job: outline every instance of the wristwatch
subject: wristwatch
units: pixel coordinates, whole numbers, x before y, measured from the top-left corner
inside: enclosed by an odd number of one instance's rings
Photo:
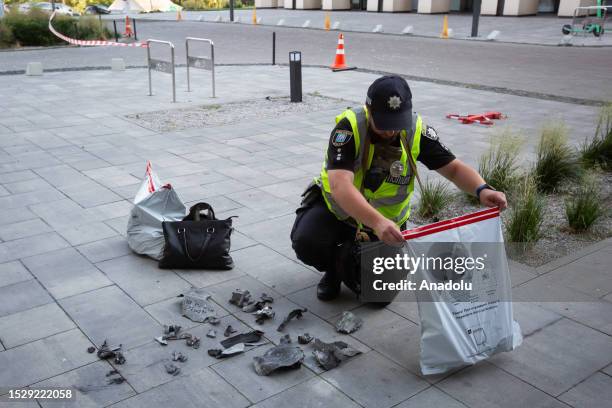
[[[480,200],[480,195],[483,190],[487,189],[491,190],[496,191],[493,187],[485,183],[486,184],[483,184],[477,188],[475,193],[477,198]]]

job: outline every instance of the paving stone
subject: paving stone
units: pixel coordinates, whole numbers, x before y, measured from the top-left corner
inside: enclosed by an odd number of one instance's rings
[[[58,334],[5,351],[0,354],[0,366],[11,368],[0,370],[0,382],[6,387],[23,387],[60,374],[97,360],[96,354],[87,354],[86,350],[92,343],[77,329],[68,331]]]
[[[297,263],[264,246],[258,245],[233,252],[232,254],[236,267],[251,276],[272,287],[280,293],[285,294],[297,291],[315,284],[320,280],[320,276],[312,271]]]
[[[17,194],[30,192],[38,190],[50,189],[53,188],[48,182],[41,178],[33,178],[26,180],[13,182],[13,183],[4,184],[4,187],[13,194]]]
[[[23,221],[3,226],[0,232],[0,239],[7,241],[28,237],[52,231],[52,228],[40,219],[33,219],[31,220]]]
[[[235,267],[230,270],[176,270],[176,273],[185,280],[195,287],[206,287],[231,280],[241,277],[245,275],[241,269]]]
[[[33,385],[38,388],[49,387],[54,387],[61,388],[70,387],[76,393],[75,400],[69,401],[63,401],[39,400],[43,408],[62,407],[71,407],[78,403],[78,408],[92,408],[110,405],[136,394],[127,382],[120,384],[108,384],[109,379],[106,375],[113,367],[107,362],[103,361],[99,361],[92,364],[87,365]]]
[[[25,281],[32,279],[34,278],[18,260],[11,262],[0,264],[0,287],[6,286]]]
[[[26,266],[56,299],[60,299],[113,284],[109,279],[73,248],[67,248],[40,255],[23,259],[23,262]]]
[[[612,377],[612,364],[606,367],[607,368],[602,369],[602,373],[603,372],[607,374]]]
[[[101,270],[133,299],[142,306],[151,304],[189,290],[191,286],[188,282],[182,279],[175,273],[171,270],[167,270],[158,268],[157,262],[151,259],[130,254],[125,256],[108,261],[97,263],[96,266]]]
[[[97,241],[79,246],[77,248],[84,256],[92,262],[95,263],[120,257],[131,253],[131,252],[124,237],[119,236]]]
[[[204,368],[223,361],[208,355],[207,349],[223,349],[219,342],[225,338],[222,332],[229,323],[239,332],[249,331],[248,327],[232,316],[225,316],[218,326],[214,327],[217,331],[217,337],[213,339],[206,336],[212,326],[208,324],[202,324],[184,331],[201,338],[201,344],[199,349],[194,349],[187,346],[184,340],[169,340],[167,346],[162,346],[151,338],[150,342],[138,347],[130,349],[124,352],[127,362],[122,365],[113,364],[118,371],[124,376],[137,392],[141,393],[150,389],[174,380],[174,376],[168,374],[165,369],[164,364],[172,361],[172,351],[178,351],[189,358],[185,363],[174,363],[181,368],[180,377],[187,377]],[[162,331],[157,335],[162,335]]]
[[[609,404],[612,399],[612,377],[598,372],[569,390],[560,396],[559,399],[574,407],[603,407]]]
[[[332,317],[340,314],[344,311],[355,309],[362,304],[358,301],[355,294],[348,289],[343,285],[340,295],[332,302],[324,302],[319,300],[316,295],[316,286],[312,286],[294,293],[287,295],[288,299],[297,304],[308,309],[312,313],[324,319],[328,319]]]
[[[37,174],[30,170],[23,170],[15,172],[8,173],[4,173],[0,174],[0,183],[3,184],[11,183],[28,180],[35,179],[39,177]]]
[[[104,223],[100,222],[96,222],[67,228],[57,229],[57,233],[61,235],[65,239],[72,245],[75,246],[100,240],[113,237],[118,235],[117,231],[116,231]],[[127,224],[123,224],[124,230]]]
[[[60,305],[92,341],[99,347],[107,338],[110,344],[123,344],[125,348],[131,348],[145,343],[158,336],[162,330],[161,326],[131,299],[114,285],[60,300]]]
[[[324,406],[337,408],[350,407],[360,407],[358,405],[328,383],[320,378],[316,377],[280,393],[261,402],[253,406],[253,408],[286,408],[289,401],[293,407],[311,408],[321,407]]]
[[[359,330],[352,334],[352,336],[372,348],[376,350],[405,368],[417,375],[421,374],[419,362],[420,356],[420,327],[414,323],[388,310],[377,308],[369,305],[365,305],[352,311],[357,316],[364,320],[363,326]],[[329,321],[335,321],[339,316],[333,318]]]
[[[527,302],[512,302],[513,310],[514,320],[518,322],[521,328],[521,331],[524,337],[527,337],[541,329],[554,323],[563,318],[563,316],[543,308],[535,304]]]
[[[612,255],[612,246],[607,247],[559,268],[551,272],[551,276],[560,284],[580,291],[594,297],[600,297],[604,296],[612,291],[612,270],[609,266]]]
[[[525,382],[486,362],[482,362],[472,367],[462,370],[440,382],[436,386],[452,397],[472,408],[513,408],[517,407],[552,408],[560,407],[568,408],[564,404]]]
[[[74,324],[55,302],[44,305],[6,316],[0,318],[0,341],[6,348],[10,348],[75,328]]]
[[[569,320],[564,319],[544,328],[525,339],[524,343],[516,350],[494,356],[491,360],[493,364],[550,394],[557,396],[571,387],[612,362],[612,343],[609,336]],[[579,345],[575,342],[579,338]]]
[[[302,366],[298,369],[274,373],[268,376],[260,376],[255,373],[253,366],[253,357],[263,355],[270,347],[268,346],[262,346],[248,352],[229,358],[210,367],[245,396],[252,402],[259,402],[271,396],[279,393],[305,381],[313,377],[314,373],[304,366]]]
[[[320,375],[327,381],[364,407],[391,407],[426,388],[428,384],[374,350],[364,354],[353,357],[338,367]]]
[[[32,279],[1,287],[0,288],[0,317],[23,311],[38,306],[53,302],[52,298],[36,280]]]
[[[128,408],[175,407],[190,408],[207,407],[241,408],[249,405],[248,400],[226,382],[217,374],[209,369],[205,368],[187,377],[181,377],[175,380],[123,401],[113,406],[117,408]]]
[[[34,219],[38,217],[29,210],[30,209],[24,208],[18,208],[16,209],[4,209],[0,214],[0,226],[3,226],[7,224],[11,224],[26,220]]]
[[[232,292],[237,289],[248,290],[251,294],[253,298],[258,299],[264,292],[276,299],[282,297],[279,293],[250,276],[246,275],[235,279],[230,280],[206,287],[206,291],[210,293],[213,300],[218,304],[224,307],[231,313],[236,313],[238,317],[243,312],[236,306],[229,303],[229,300],[232,296]]]
[[[448,408],[468,408],[467,406],[449,396],[433,386],[425,390],[408,399],[395,407],[400,408],[437,408],[441,407]]]
[[[17,208],[21,209],[31,205],[50,202],[64,199],[65,197],[61,192],[55,189],[46,189],[44,190],[39,190],[25,193],[9,195],[10,196],[0,197],[0,208],[7,209],[13,209]]]
[[[48,252],[67,247],[70,245],[57,234],[53,232],[51,233],[45,233],[30,237],[18,239],[0,244],[0,262],[4,262]]]
[[[77,185],[61,188],[62,191],[73,200],[82,206],[87,208],[122,200],[123,198],[107,188],[95,183],[92,183],[87,185]]]
[[[386,310],[387,309],[394,312],[418,325],[420,324],[420,317],[418,308],[418,304],[414,292],[410,291],[403,291],[398,294],[394,299],[392,303],[386,306]]]
[[[182,315],[182,297],[175,297],[165,300],[146,306],[145,309],[153,318],[163,325],[168,325],[177,324],[185,329],[200,325],[201,323],[192,321]],[[222,317],[226,316],[230,313],[212,299],[210,300],[215,308],[218,317]]]

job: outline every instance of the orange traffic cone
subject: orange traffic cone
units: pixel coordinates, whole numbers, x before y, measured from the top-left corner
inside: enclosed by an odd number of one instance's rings
[[[330,30],[331,24],[329,14],[326,13],[325,15],[324,26],[325,30],[328,31]]]
[[[130,17],[126,16],[125,23],[125,31],[123,34],[124,37],[131,37],[134,35],[131,27],[131,23],[129,18]]]
[[[331,66],[332,71],[339,71],[355,69],[357,67],[348,67],[346,64],[345,54],[344,41],[344,36],[341,32],[339,35],[337,48],[334,62]]]
[[[442,31],[440,37],[443,39],[447,39],[449,38],[448,19],[448,15],[444,15],[443,20],[443,26]]]

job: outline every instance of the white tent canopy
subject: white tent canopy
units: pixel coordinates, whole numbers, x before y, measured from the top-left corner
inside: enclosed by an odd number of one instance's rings
[[[161,12],[182,10],[182,7],[173,3],[169,0],[115,0],[109,8],[111,11],[128,12],[140,12],[163,11]]]

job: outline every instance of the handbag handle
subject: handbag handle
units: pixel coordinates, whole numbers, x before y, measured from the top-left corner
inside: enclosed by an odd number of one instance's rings
[[[211,218],[207,218],[211,220],[217,220],[213,208],[209,203],[201,202],[191,206],[189,213],[183,220],[200,221],[200,212],[203,210],[208,210],[209,214]]]
[[[205,229],[206,235],[204,239],[200,248],[199,255],[195,258],[192,257],[189,252],[186,235],[186,228],[181,228],[177,229],[177,233],[183,237],[183,244],[185,252],[189,260],[193,262],[197,262],[201,258],[205,251],[210,241],[215,230],[214,227],[209,227]]]

